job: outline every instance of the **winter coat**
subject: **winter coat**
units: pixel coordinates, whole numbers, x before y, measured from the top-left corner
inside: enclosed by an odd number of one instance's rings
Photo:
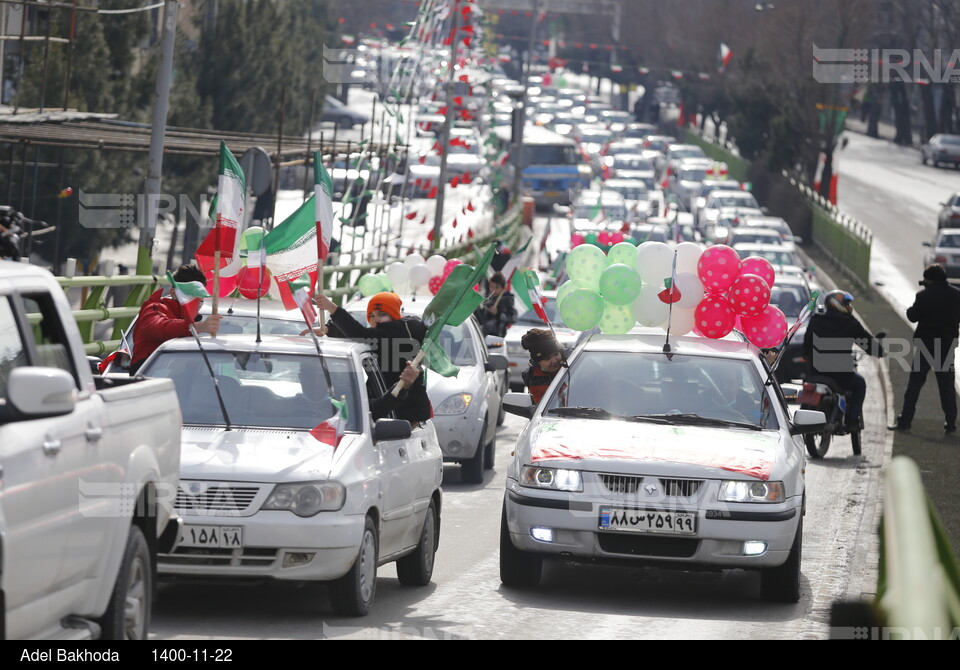
[[[811,318],[804,336],[803,345],[804,355],[813,373],[828,376],[835,374],[848,374],[854,372],[854,361],[851,348],[855,345],[872,355],[882,355],[881,341],[872,336],[854,316],[832,311],[822,314],[816,314]]]
[[[918,324],[915,331],[915,338],[932,346],[936,340],[953,341],[957,339],[960,326],[960,289],[944,281],[932,283],[917,293],[914,303],[905,313],[910,321]]]
[[[153,293],[141,307],[133,334],[133,353],[131,361],[131,368],[136,369],[163,343],[171,339],[190,336],[190,328],[193,318],[175,298],[163,297],[164,289],[159,289]]]
[[[484,335],[492,335],[505,338],[508,327],[517,321],[517,313],[514,294],[505,290],[497,304],[497,310],[495,314],[491,312],[489,308],[497,299],[492,297],[487,298],[481,306],[476,309],[475,313]]]

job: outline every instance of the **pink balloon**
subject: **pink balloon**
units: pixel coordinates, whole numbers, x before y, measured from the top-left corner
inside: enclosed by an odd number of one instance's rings
[[[760,348],[770,348],[778,346],[783,342],[787,332],[787,321],[782,311],[776,307],[768,305],[755,316],[742,318],[743,332],[749,342]]]
[[[734,311],[742,317],[756,316],[765,307],[769,304],[771,293],[769,286],[761,277],[751,274],[741,274],[734,282],[726,294],[732,304]]]
[[[436,295],[442,286],[444,281],[445,277],[435,276],[430,279],[428,283],[428,287],[432,294]]]
[[[727,245],[714,245],[705,250],[702,254],[698,263],[698,275],[707,293],[722,293],[727,291],[740,274],[741,270],[741,261],[736,251]]]
[[[227,276],[221,275],[219,279],[219,297],[224,298],[230,296],[237,288],[240,277],[240,273],[235,275]],[[208,293],[212,296],[214,292],[213,289],[213,270],[205,272],[206,280],[205,286]],[[241,267],[241,270],[246,269]]]
[[[707,338],[716,339],[724,337],[733,330],[737,316],[728,298],[721,294],[712,293],[705,296],[695,309],[695,330]]]
[[[571,249],[585,243],[585,237],[578,233],[573,233],[571,236]]]
[[[742,260],[741,271],[741,275],[747,274],[751,274],[759,276],[767,283],[768,287],[773,287],[775,279],[775,270],[773,266],[767,259],[757,256],[751,256]]]
[[[442,278],[444,279],[452,272],[453,268],[462,263],[462,261],[458,259],[452,259],[447,262],[444,268]]]
[[[602,245],[609,245],[611,241],[610,237],[610,233],[607,231],[601,231],[598,235],[598,242]]]
[[[622,232],[615,232],[610,235],[610,244],[615,245],[624,242],[624,236]]]

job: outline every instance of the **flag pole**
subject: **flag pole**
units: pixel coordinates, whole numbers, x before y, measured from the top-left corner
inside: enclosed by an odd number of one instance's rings
[[[207,368],[212,378],[217,399],[228,431],[232,430],[230,419],[220,390],[217,378],[194,325],[190,322],[189,328],[197,343]]]
[[[256,339],[256,343],[261,343],[261,300],[262,292],[263,274],[266,270],[265,261],[265,255],[264,244],[266,231],[261,228],[261,234],[260,247],[257,251],[258,256],[257,260],[258,264],[259,272],[257,291],[257,315],[256,320],[257,326]]]
[[[672,264],[671,277],[671,285],[669,289],[668,319],[666,331],[666,339],[663,348],[663,352],[669,355],[671,352],[670,337],[670,333],[672,322],[673,292],[675,290],[677,253],[678,252],[674,251],[674,256]]]
[[[304,314],[304,319],[308,328],[307,327],[315,346],[316,350],[325,378],[330,398],[334,398],[334,389],[332,383],[332,379],[329,372],[325,359],[322,354],[319,339],[314,330],[313,324],[309,323]]]

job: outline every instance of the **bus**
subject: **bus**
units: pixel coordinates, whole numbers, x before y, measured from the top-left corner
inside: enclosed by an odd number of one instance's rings
[[[538,207],[546,207],[555,204],[569,205],[575,192],[581,188],[581,178],[579,166],[581,160],[574,141],[540,126],[527,125],[524,129],[523,139],[524,151],[521,175],[523,192],[533,197]],[[512,126],[499,126],[494,129],[499,149],[509,151],[512,168],[517,169],[518,152],[512,144]]]

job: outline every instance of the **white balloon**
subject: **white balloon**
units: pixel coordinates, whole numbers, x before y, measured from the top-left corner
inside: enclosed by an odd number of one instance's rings
[[[394,287],[394,292],[401,294],[409,292],[408,281],[410,272],[410,268],[405,265],[401,262],[394,262],[386,267],[385,272],[392,282]]]
[[[425,258],[420,254],[415,252],[408,255],[403,259],[403,264],[411,268],[421,264],[425,263]]]
[[[683,309],[691,309],[696,307],[699,302],[703,299],[705,292],[702,283],[697,275],[686,272],[684,273],[678,273],[676,279],[676,285],[681,295],[680,300],[675,303],[674,308],[679,307]]]
[[[432,255],[425,262],[431,272],[431,276],[441,276],[448,261],[443,255]]]
[[[638,246],[637,265],[639,273],[645,284],[661,284],[665,278],[670,277],[673,270],[674,251],[667,243],[648,241]]]
[[[428,266],[424,263],[421,263],[411,268],[410,268],[408,280],[412,287],[419,288],[427,285],[433,276]]]
[[[697,274],[698,264],[702,251],[700,246],[692,242],[682,242],[675,247],[677,258],[676,270],[678,274],[685,273]]]
[[[643,287],[639,296],[632,304],[632,311],[640,325],[650,327],[658,326],[665,322],[668,316],[669,306],[661,301],[658,295],[662,288],[651,284]]]
[[[669,315],[670,331],[671,335],[683,335],[691,332],[695,324],[695,308],[686,309],[678,308],[679,302],[673,305],[672,314]]]

